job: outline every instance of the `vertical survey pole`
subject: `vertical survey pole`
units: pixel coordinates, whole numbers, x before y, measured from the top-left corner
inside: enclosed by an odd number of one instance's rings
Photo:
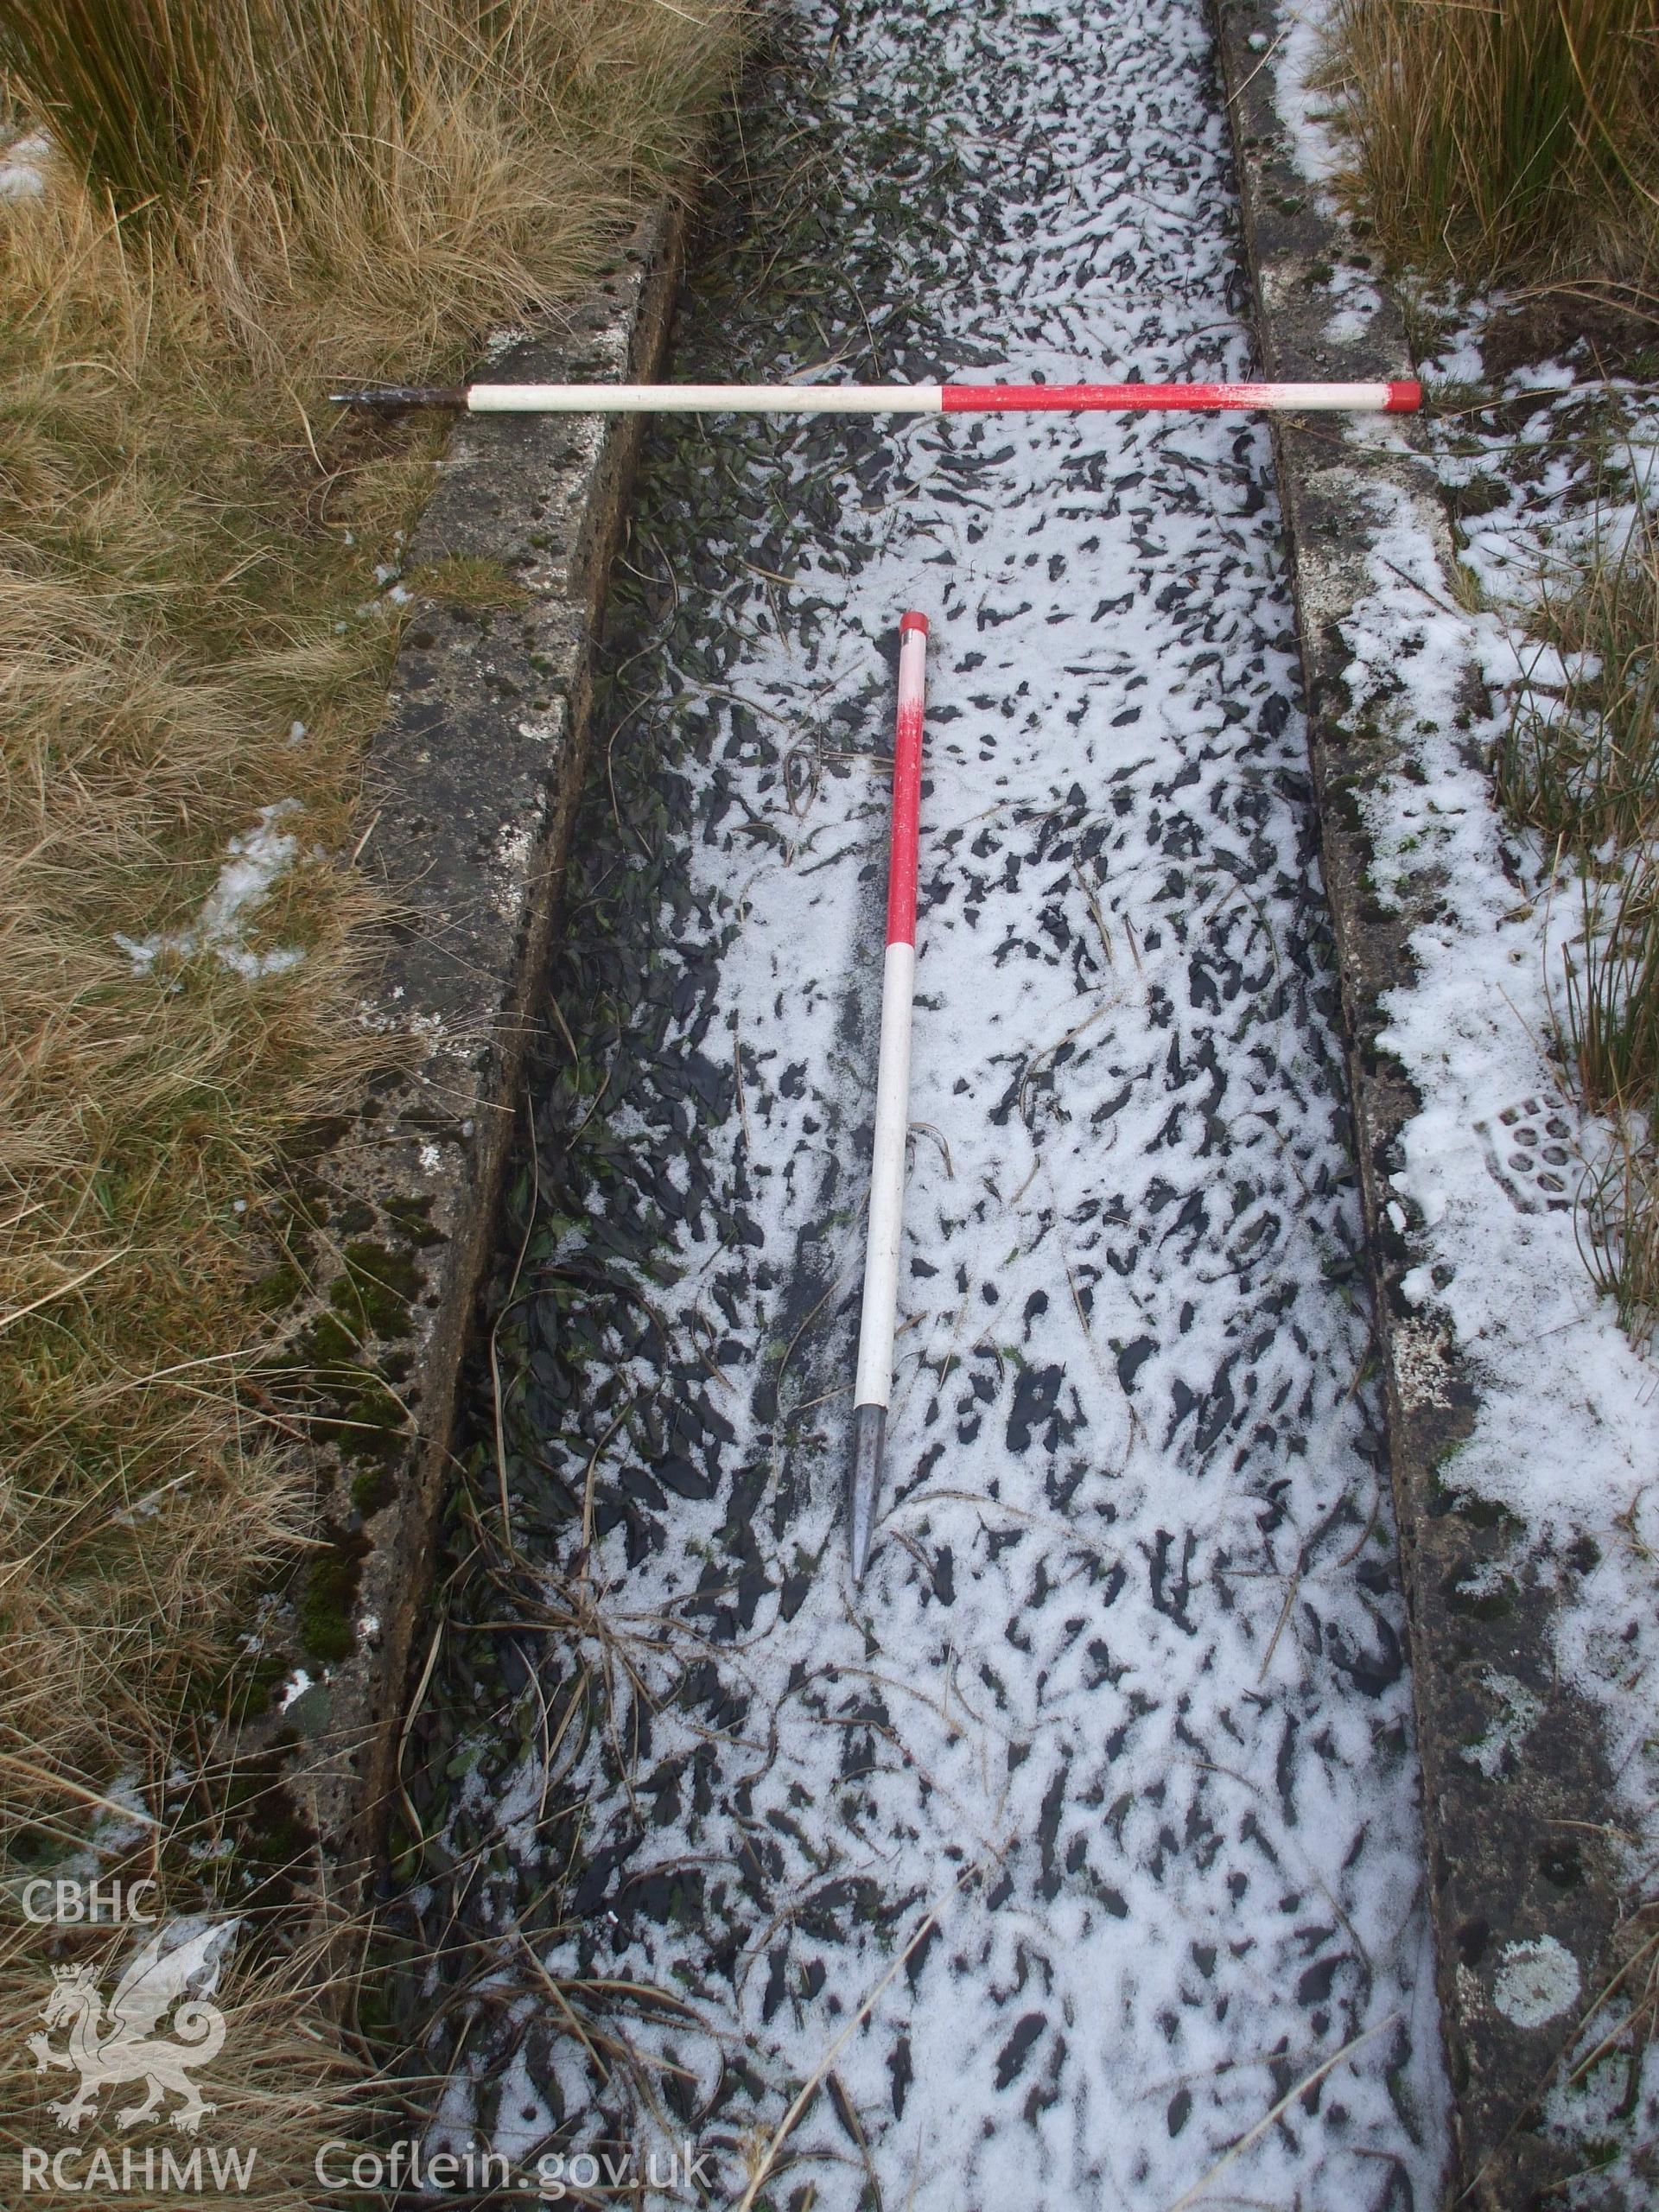
[[[909,1066],[915,957],[918,829],[927,620],[920,613],[908,612],[901,621],[891,828],[889,882],[871,1192],[855,1396],[850,1545],[853,1577],[861,1581],[868,1561],[876,1513],[893,1366],[908,1117]]]

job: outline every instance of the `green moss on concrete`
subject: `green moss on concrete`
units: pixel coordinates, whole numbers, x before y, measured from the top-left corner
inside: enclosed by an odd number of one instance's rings
[[[368,1541],[361,1535],[330,1529],[324,1532],[325,1548],[314,1556],[305,1575],[296,1611],[300,1645],[305,1656],[323,1665],[337,1664],[349,1656],[357,1641],[351,1615]]]
[[[363,1335],[393,1340],[408,1336],[412,1329],[410,1308],[424,1281],[416,1262],[406,1253],[400,1253],[371,1239],[359,1239],[346,1245],[343,1254],[346,1271],[331,1289],[329,1304]]]

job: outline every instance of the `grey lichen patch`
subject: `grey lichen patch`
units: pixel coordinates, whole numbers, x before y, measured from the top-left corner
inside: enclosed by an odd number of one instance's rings
[[[1389,1333],[1396,1386],[1402,1402],[1410,1408],[1443,1408],[1451,1406],[1452,1357],[1444,1326],[1396,1316]]]
[[[1577,1959],[1554,1936],[1545,1936],[1529,1942],[1512,1942],[1504,1947],[1492,1984],[1491,2002],[1496,2009],[1516,2025],[1529,2031],[1543,2027],[1571,2013],[1581,1995],[1583,1978]]]
[[[1497,1704],[1497,1711],[1477,1742],[1463,1746],[1461,1757],[1491,1780],[1514,1772],[1528,1738],[1544,1712],[1543,1701],[1515,1677],[1489,1668],[1480,1679]]]

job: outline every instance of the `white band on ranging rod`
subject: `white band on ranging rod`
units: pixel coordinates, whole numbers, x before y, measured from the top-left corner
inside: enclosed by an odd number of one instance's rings
[[[888,899],[871,1191],[855,1386],[850,1503],[850,1550],[854,1580],[861,1580],[869,1555],[880,1492],[887,1414],[891,1391],[908,1117],[910,1044],[914,975],[919,804],[927,623],[925,615],[911,611],[901,620],[893,792]]]

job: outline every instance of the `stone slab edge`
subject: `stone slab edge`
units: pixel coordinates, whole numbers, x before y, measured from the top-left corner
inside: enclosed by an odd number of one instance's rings
[[[1351,438],[1316,418],[1274,419],[1276,459],[1304,668],[1311,756],[1346,1024],[1351,1093],[1405,1581],[1440,2000],[1455,2105],[1456,2170],[1446,2202],[1494,2212],[1520,2212],[1582,2162],[1539,2128],[1538,2100],[1585,2006],[1531,2028],[1497,2009],[1493,1986],[1512,1947],[1553,1937],[1578,1961],[1586,2005],[1618,1969],[1622,1945],[1617,1868],[1609,1836],[1617,1813],[1596,1712],[1556,1678],[1548,1575],[1516,1547],[1514,1523],[1456,1488],[1455,1454],[1478,1417],[1479,1380],[1454,1343],[1401,1295],[1401,1278],[1426,1255],[1389,1219],[1400,1133],[1421,1100],[1379,1042],[1386,994],[1412,977],[1411,934],[1436,913],[1436,884],[1421,880],[1402,908],[1376,899],[1364,803],[1368,791],[1400,776],[1425,780],[1408,736],[1351,690],[1343,621],[1366,591],[1375,532],[1367,485],[1395,484],[1407,494],[1452,569],[1448,520],[1426,458]],[[1331,271],[1362,262],[1363,251],[1315,205],[1275,106],[1270,60],[1285,31],[1285,0],[1213,0],[1264,375],[1275,378],[1388,378],[1412,373],[1404,321],[1390,297],[1359,341],[1332,341]],[[1538,1712],[1522,1749],[1476,1764],[1471,1747],[1500,1741],[1507,1716],[1497,1683],[1521,1684]]]
[[[311,1272],[308,1306],[289,1319],[283,1406],[298,1405],[317,1482],[320,1548],[296,1588],[264,1623],[263,1637],[318,1678],[262,1723],[283,1779],[320,1849],[320,1881],[333,1903],[350,1904],[375,1877],[396,1798],[404,1720],[437,1628],[430,1613],[435,1540],[449,1485],[458,1402],[484,1280],[494,1254],[527,1039],[547,1014],[542,1000],[588,732],[593,653],[609,567],[625,522],[641,418],[494,416],[457,420],[410,548],[404,580],[412,594],[385,717],[366,762],[365,838],[358,857],[391,900],[393,938],[361,1017],[391,1039],[402,1065],[336,1127],[298,1176]],[[665,356],[683,250],[683,217],[663,202],[582,300],[491,349],[490,374],[499,381],[651,380]]]

